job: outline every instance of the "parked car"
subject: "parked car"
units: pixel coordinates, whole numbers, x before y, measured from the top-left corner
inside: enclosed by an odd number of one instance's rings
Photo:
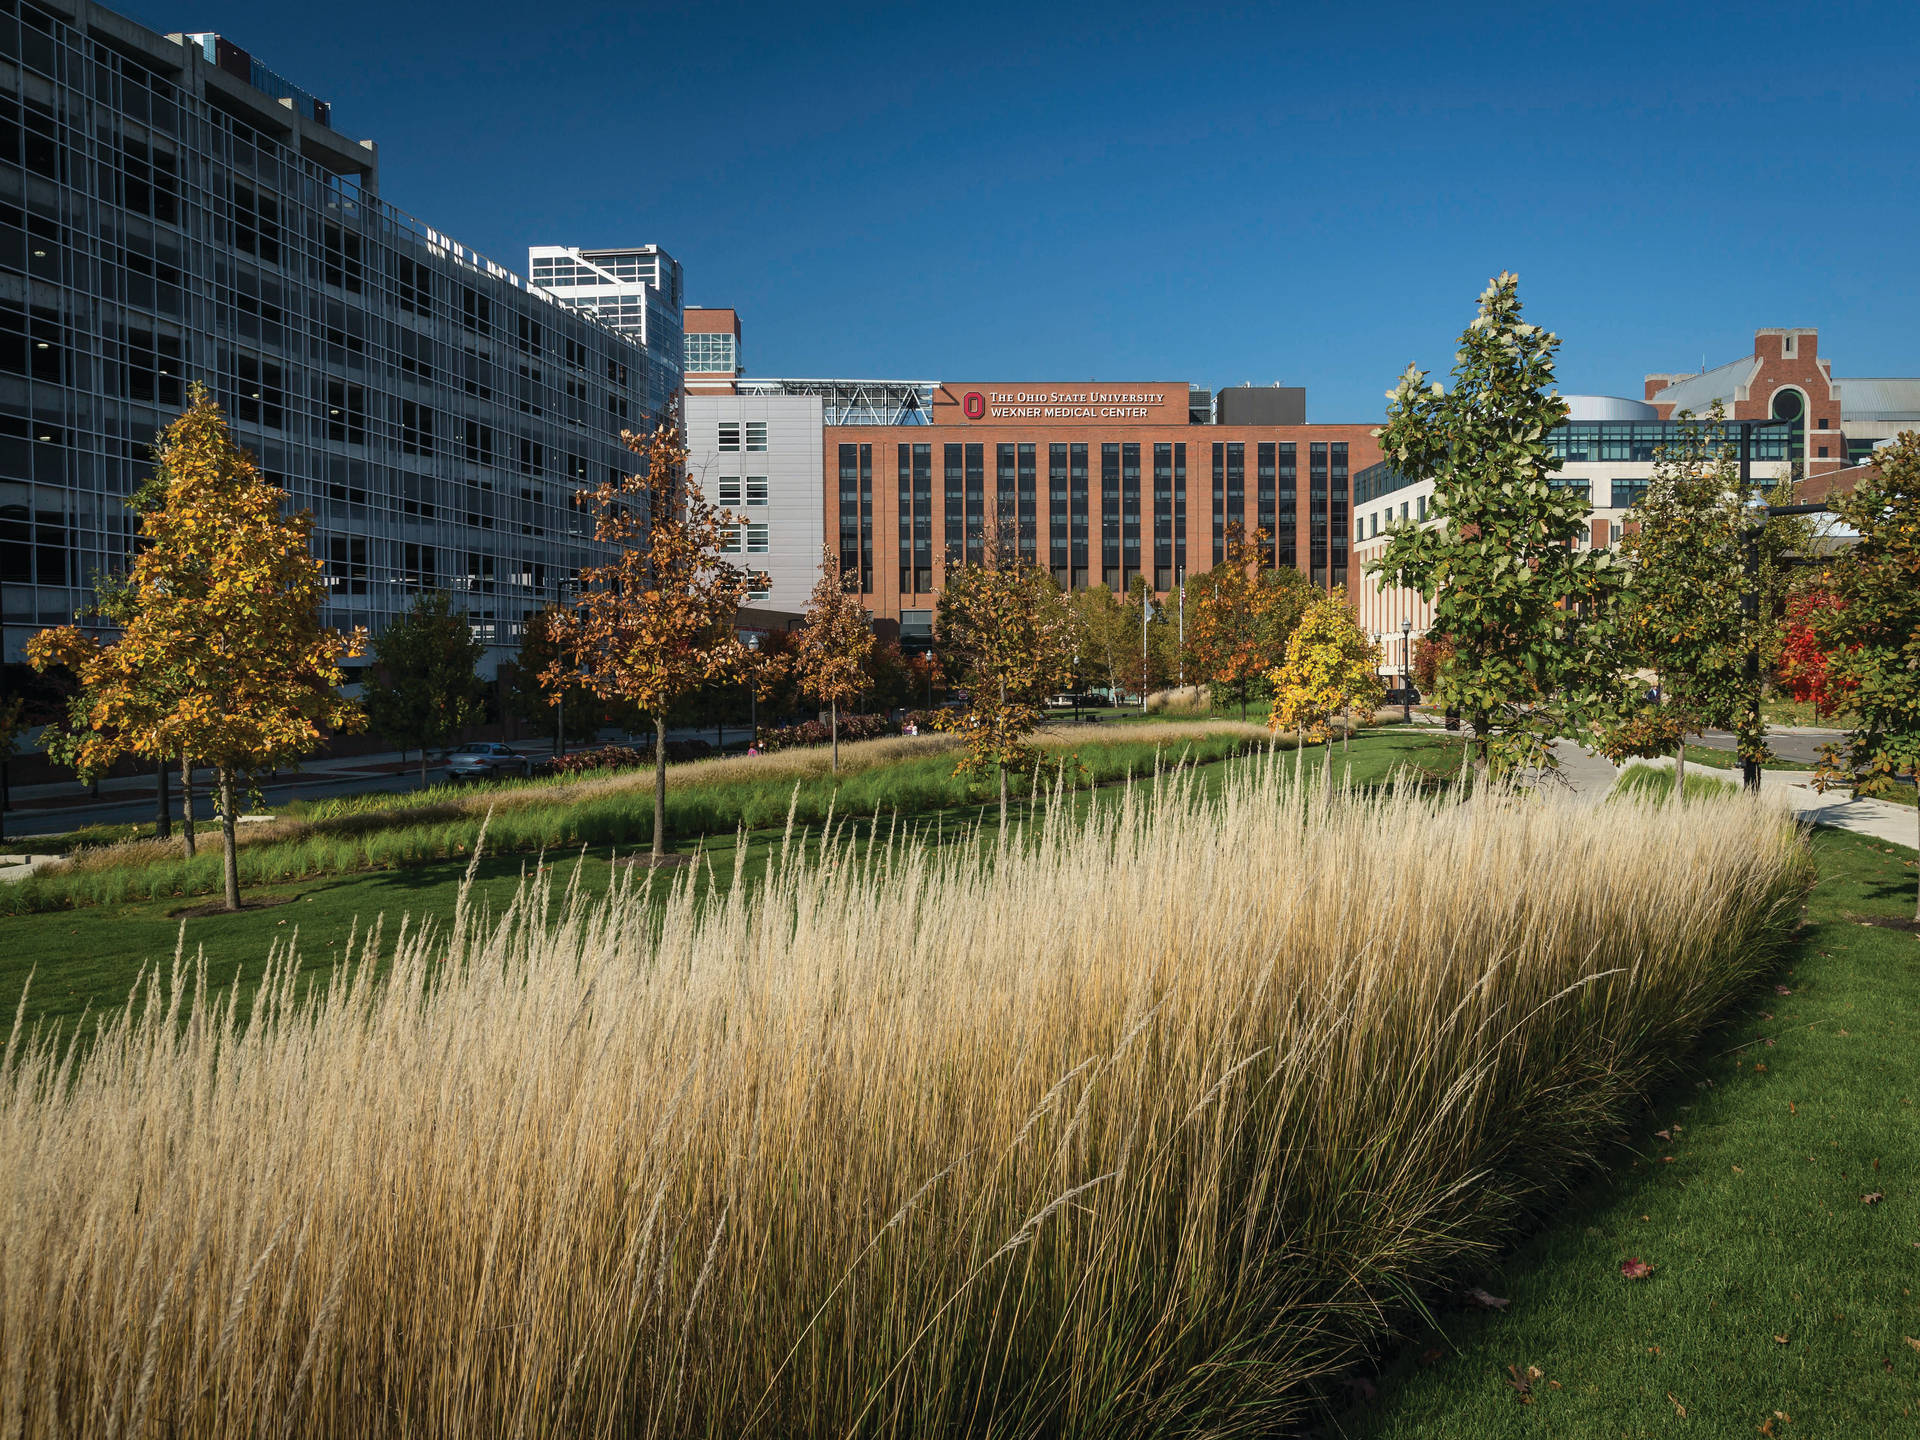
[[[459,781],[531,775],[533,768],[531,760],[500,742],[476,742],[457,747],[448,754],[446,764],[448,781]]]
[[[1386,690],[1383,703],[1388,706],[1399,706],[1416,705],[1421,703],[1421,695],[1417,689],[1410,687],[1394,687]]]

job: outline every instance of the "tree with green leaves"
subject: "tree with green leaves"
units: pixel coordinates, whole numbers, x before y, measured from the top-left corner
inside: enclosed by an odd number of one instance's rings
[[[1582,698],[1594,689],[1596,647],[1579,622],[1600,608],[1617,581],[1618,568],[1607,553],[1578,546],[1589,516],[1586,495],[1551,481],[1561,462],[1549,446],[1548,433],[1568,415],[1565,403],[1551,390],[1558,337],[1523,320],[1515,275],[1502,272],[1479,297],[1478,313],[1458,342],[1451,391],[1411,365],[1389,396],[1388,422],[1379,434],[1384,457],[1412,481],[1433,480],[1428,526],[1410,520],[1395,524],[1384,552],[1368,569],[1433,602],[1433,628],[1450,637],[1455,651],[1438,678],[1439,699],[1471,723],[1475,769],[1555,765],[1550,745]]]
[[[582,742],[591,741],[608,721],[609,707],[574,671],[567,671],[557,640],[560,611],[552,606],[528,616],[523,626],[520,648],[508,671],[505,704],[510,711],[529,726],[556,737],[556,753],[565,748],[562,739]],[[551,685],[543,678],[551,673],[560,677]]]
[[[389,624],[372,645],[375,668],[363,687],[363,702],[371,727],[405,751],[419,748],[421,785],[427,785],[427,749],[447,744],[485,717],[486,685],[476,671],[486,645],[476,637],[466,615],[453,609],[451,596],[441,589],[420,594],[412,607]]]
[[[1833,686],[1844,693],[1855,723],[1842,746],[1829,747],[1819,773],[1820,784],[1851,783],[1863,794],[1888,787],[1903,772],[1920,787],[1920,432],[1908,431],[1875,453],[1873,465],[1850,493],[1835,494],[1827,500],[1838,519],[1858,535],[1857,543],[1835,555],[1823,579],[1832,602],[1809,612],[1810,623],[1824,649]],[[1917,891],[1915,919],[1920,924],[1920,895]]]
[[[1025,771],[1035,758],[1030,736],[1040,721],[1044,697],[1058,689],[1072,671],[1073,613],[1048,574],[1021,556],[1011,539],[988,534],[980,561],[950,568],[936,608],[936,632],[944,657],[957,669],[969,695],[965,711],[943,713],[941,724],[961,735],[964,746],[955,774],[997,772],[1002,825],[1007,817],[1009,772]]]
[[[1633,755],[1674,755],[1674,795],[1684,793],[1686,739],[1710,728],[1734,731],[1742,757],[1767,758],[1746,673],[1748,654],[1757,645],[1764,657],[1778,648],[1778,624],[1791,574],[1784,553],[1805,543],[1808,525],[1796,517],[1769,518],[1760,534],[1750,536],[1749,498],[1742,486],[1736,446],[1719,401],[1704,419],[1682,411],[1678,441],[1659,450],[1646,492],[1631,510],[1619,553],[1626,566],[1623,583],[1597,630],[1620,667],[1652,675],[1652,688],[1624,675],[1611,707],[1596,699],[1595,718],[1602,751],[1617,762]],[[1747,546],[1758,549],[1758,577],[1747,574]],[[1791,488],[1784,480],[1773,489],[1776,502],[1791,501]],[[1750,614],[1742,601],[1751,588],[1761,601]]]
[[[870,686],[869,665],[876,647],[870,617],[857,592],[857,577],[843,574],[837,547],[824,546],[820,573],[805,613],[805,623],[798,636],[793,657],[794,673],[802,693],[830,707],[831,771],[838,775],[838,717],[840,705],[857,699]]]

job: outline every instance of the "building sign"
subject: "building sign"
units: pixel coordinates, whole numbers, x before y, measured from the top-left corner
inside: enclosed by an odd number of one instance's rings
[[[1016,385],[942,385],[935,395],[935,423],[974,422],[1014,424],[1037,422],[1084,422],[1089,421],[1185,424],[1188,389],[1186,385],[1122,386],[1095,385],[1067,386],[1020,384]]]

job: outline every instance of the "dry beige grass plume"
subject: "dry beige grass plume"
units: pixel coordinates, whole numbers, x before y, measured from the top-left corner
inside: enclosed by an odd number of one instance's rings
[[[688,872],[662,897],[632,879],[605,900],[530,888],[498,918],[463,910],[450,936],[375,929],[310,1010],[297,1007],[286,953],[250,1015],[209,998],[184,962],[71,1058],[15,1034],[0,1091],[0,1435],[805,1435],[1251,1433],[1280,1422],[1418,1286],[1500,1243],[1518,1209],[1554,1186],[1757,969],[1793,918],[1808,866],[1791,823],[1755,802],[1589,808],[1490,796],[1466,805],[1292,795],[1277,761],[1243,768],[1214,800],[1183,778],[1114,795],[1084,827],[1050,823],[982,858],[973,845],[791,851],[764,883],[705,898]]]

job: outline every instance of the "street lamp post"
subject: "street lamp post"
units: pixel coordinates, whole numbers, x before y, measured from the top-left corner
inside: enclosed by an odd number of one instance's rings
[[[1152,616],[1153,603],[1151,592],[1143,590],[1142,603],[1142,685],[1140,705],[1144,714],[1146,707],[1147,695],[1149,684],[1148,625]]]
[[[758,674],[751,661],[748,680],[750,697],[750,725],[749,750],[753,749],[757,743],[757,694]],[[761,645],[761,636],[756,633],[747,635],[746,647],[752,657],[756,657]]]
[[[1757,741],[1764,738],[1760,679],[1759,616],[1760,543],[1768,521],[1773,517],[1831,513],[1829,505],[1819,502],[1771,506],[1750,491],[1746,507],[1748,523],[1742,532],[1744,588],[1741,598],[1741,615],[1749,633],[1743,667],[1743,680],[1747,691],[1750,731]],[[1744,788],[1757,792],[1761,786],[1761,763],[1749,755],[1740,761]],[[1818,557],[1783,557],[1781,563],[1788,565],[1820,563]],[[1750,430],[1743,427],[1743,461],[1750,446]]]
[[[1402,684],[1403,706],[1403,723],[1411,725],[1410,652],[1410,638],[1412,627],[1411,618],[1403,617],[1401,627],[1403,646]]]
[[[554,752],[556,759],[566,754],[564,734],[564,700],[565,682],[556,689],[556,730]],[[556,582],[556,606],[563,605],[569,592],[577,592],[578,580],[570,578],[559,578]]]

